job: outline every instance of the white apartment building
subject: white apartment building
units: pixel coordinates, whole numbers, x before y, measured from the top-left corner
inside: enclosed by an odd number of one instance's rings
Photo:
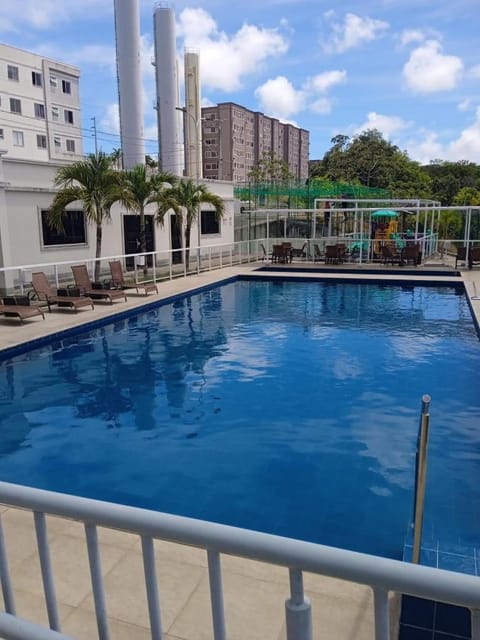
[[[0,151],[7,153],[9,158],[47,162],[76,161],[83,156],[79,86],[80,70],[76,67],[48,59],[38,55],[4,44],[0,44]]]

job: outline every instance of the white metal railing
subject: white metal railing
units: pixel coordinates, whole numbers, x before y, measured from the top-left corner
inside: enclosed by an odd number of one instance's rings
[[[109,627],[101,565],[101,554],[97,536],[97,526],[138,534],[141,538],[147,600],[152,640],[161,640],[163,635],[155,563],[154,539],[161,539],[206,550],[210,585],[210,599],[215,640],[226,640],[227,634],[224,610],[221,565],[221,553],[282,566],[289,570],[290,595],[285,604],[287,640],[312,640],[311,604],[304,595],[303,572],[318,574],[369,586],[374,592],[374,640],[388,640],[390,627],[388,593],[396,592],[471,608],[472,640],[480,640],[480,580],[476,577],[291,539],[173,515],[0,482],[0,504],[30,510],[33,514],[46,605],[50,628],[60,633],[54,578],[51,565],[45,514],[72,519],[84,523],[99,640],[109,640]],[[8,556],[0,519],[0,577],[7,617],[0,615],[0,635],[8,640],[47,639],[46,635],[35,636],[18,626],[16,635],[10,632],[11,616],[15,616],[15,594],[8,567]]]
[[[347,262],[354,264],[365,264],[373,262],[381,262],[381,258],[374,256],[375,245],[383,241],[352,234],[344,236],[310,238],[270,237],[198,247],[194,245],[190,248],[188,269],[184,249],[155,251],[135,254],[124,254],[94,258],[77,258],[73,260],[18,265],[0,268],[0,289],[10,293],[23,292],[29,287],[32,271],[43,270],[56,287],[72,282],[71,266],[80,263],[86,264],[93,281],[96,262],[100,264],[100,278],[107,281],[110,276],[108,260],[121,260],[125,268],[129,261],[136,281],[147,281],[160,282],[225,267],[258,261],[271,256],[273,244],[289,241],[296,250],[304,248],[306,261],[315,261],[319,256],[324,256],[326,246],[332,244],[344,244],[347,250]],[[422,260],[441,251],[442,256],[452,253],[451,248],[462,244],[468,247],[474,246],[479,241],[440,240],[437,233],[426,236],[418,236],[417,240],[408,240],[420,245]],[[145,272],[141,260],[147,264]],[[316,253],[316,244],[319,254]]]

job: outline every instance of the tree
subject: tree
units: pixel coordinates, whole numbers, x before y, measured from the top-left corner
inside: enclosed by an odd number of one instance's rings
[[[60,189],[55,196],[48,215],[48,222],[59,231],[63,231],[63,223],[66,213],[65,208],[70,204],[77,201],[83,202],[84,212],[87,221],[96,225],[96,248],[95,279],[99,278],[103,223],[111,220],[111,206],[120,199],[119,173],[112,169],[113,159],[101,151],[97,154],[90,154],[86,159],[61,168],[57,172],[54,182],[55,186]]]
[[[287,183],[295,177],[293,175],[290,171],[288,164],[282,159],[277,157],[274,153],[264,152],[256,165],[252,168],[248,174],[248,178],[251,179],[255,182],[266,182],[274,184],[283,184]]]
[[[173,208],[179,216],[179,210],[183,212],[185,257],[186,270],[188,271],[189,265],[189,254],[191,229],[192,225],[198,218],[199,209],[202,203],[206,203],[211,204],[214,208],[216,217],[219,218],[223,217],[224,211],[224,201],[218,196],[210,192],[206,185],[202,184],[198,184],[192,180],[182,180],[168,192],[169,199],[159,203],[159,207],[157,217],[157,221],[163,223],[164,216],[169,209]],[[176,207],[171,206],[172,201],[175,203]]]
[[[429,175],[432,181],[432,194],[433,198],[440,201],[443,206],[448,206],[453,204],[460,190],[465,187],[480,190],[480,165],[467,161],[451,162],[447,161],[435,160],[428,165],[423,166],[423,170]],[[465,204],[462,201],[458,204]]]
[[[395,197],[430,197],[431,187],[430,177],[423,172],[420,165],[409,158],[406,152],[402,151],[396,146],[384,139],[380,131],[373,129],[362,132],[352,139],[344,135],[339,135],[331,139],[332,147],[325,155],[320,166],[316,170],[316,175],[323,175],[326,179],[351,183],[355,183],[369,187],[387,189]]]
[[[133,169],[123,172],[120,177],[121,183],[121,200],[125,207],[139,216],[140,229],[139,240],[140,244],[139,248],[142,253],[146,253],[145,214],[145,208],[150,204],[154,203],[167,202],[170,208],[175,206],[174,200],[170,200],[168,196],[176,179],[174,175],[169,173],[156,173],[150,174],[147,170],[145,165],[137,165]]]

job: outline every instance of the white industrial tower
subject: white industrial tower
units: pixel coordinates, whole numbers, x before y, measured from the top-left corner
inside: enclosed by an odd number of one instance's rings
[[[183,172],[182,148],[180,131],[181,115],[178,110],[178,79],[176,57],[175,16],[173,8],[161,4],[154,9],[154,36],[155,52],[156,86],[157,96],[156,103],[158,123],[159,151],[159,164],[162,171],[170,172],[180,177]]]
[[[136,164],[145,164],[144,130],[142,96],[139,0],[114,0],[116,46],[117,72],[119,99],[120,125],[123,165],[123,169],[132,169]]]
[[[185,153],[186,175],[197,178],[203,178],[202,155],[201,114],[200,81],[199,64],[199,53],[186,50],[184,55],[185,95],[185,120],[184,124],[185,138]]]

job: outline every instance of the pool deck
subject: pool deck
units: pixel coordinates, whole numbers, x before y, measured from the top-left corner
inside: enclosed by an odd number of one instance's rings
[[[285,636],[284,602],[289,592],[288,571],[279,567],[222,555],[227,631],[230,640],[283,640]],[[210,610],[206,552],[165,542],[155,542],[163,625],[166,640],[206,640],[213,637]],[[140,539],[130,534],[100,529],[99,533],[111,636],[116,640],[145,640],[149,637]],[[80,640],[89,640],[97,636],[83,527],[77,523],[49,517],[48,527],[62,630]],[[21,326],[17,320],[0,320],[0,349],[9,348],[94,321],[99,320],[239,275],[248,275],[254,278],[275,275],[257,271],[259,263],[208,272],[159,284],[159,294],[147,296],[129,295],[128,302],[96,305],[94,310],[80,310],[77,314],[68,310],[53,311],[45,320],[28,320]],[[305,590],[312,603],[313,636],[341,640],[365,640],[373,638],[374,623],[372,594],[369,588],[328,578],[305,575]],[[47,625],[32,517],[29,513],[0,507],[17,603],[17,615]],[[428,276],[430,282],[464,282],[469,297],[480,295],[480,270],[465,271],[459,276]],[[355,273],[355,279],[362,281],[404,281],[406,276],[393,274],[386,268],[382,274]],[[317,272],[304,272],[301,278],[352,279],[352,273],[323,273],[320,268]],[[470,300],[476,319],[480,324],[480,300]],[[395,622],[399,601],[392,597],[392,628]],[[412,284],[426,280],[420,273],[407,277]],[[299,273],[281,271],[281,278],[299,277]]]

